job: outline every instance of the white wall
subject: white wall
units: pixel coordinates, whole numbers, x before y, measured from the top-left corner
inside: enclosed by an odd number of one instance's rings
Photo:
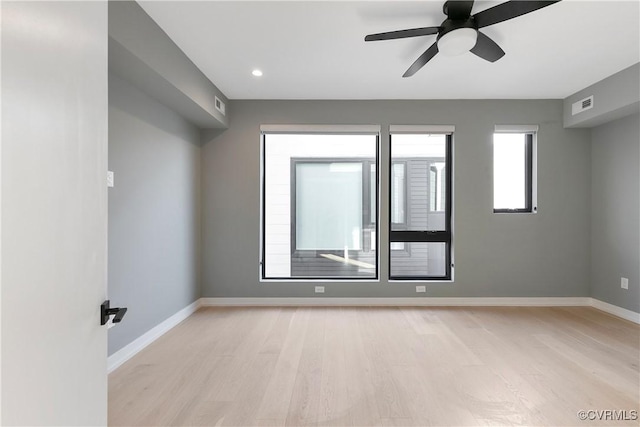
[[[2,1],[2,59],[2,258],[1,263],[2,285],[2,425],[103,425],[107,423],[106,326],[100,326],[100,306],[106,295],[107,203],[106,172],[107,158],[107,2],[10,2]]]

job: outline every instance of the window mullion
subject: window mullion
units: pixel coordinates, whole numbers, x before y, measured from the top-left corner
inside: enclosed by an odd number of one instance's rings
[[[525,165],[525,185],[526,207],[527,212],[532,212],[532,158],[533,134],[526,134],[525,159],[526,164]]]
[[[450,233],[447,231],[409,231],[404,230],[400,231],[390,231],[390,242],[446,242],[450,241]]]

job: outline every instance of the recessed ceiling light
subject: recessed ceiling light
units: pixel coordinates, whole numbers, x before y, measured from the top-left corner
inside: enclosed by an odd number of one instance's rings
[[[263,73],[262,71],[258,69],[254,69],[252,72],[252,75],[256,77],[259,77],[263,75]]]

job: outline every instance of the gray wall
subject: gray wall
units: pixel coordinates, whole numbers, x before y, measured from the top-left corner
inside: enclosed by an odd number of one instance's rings
[[[201,159],[199,130],[169,109],[118,77],[109,75],[109,169],[115,172],[115,187],[109,189],[109,245],[108,294],[113,306],[125,306],[129,308],[124,321],[109,331],[109,354],[113,353],[200,297],[199,276],[201,256],[200,197]]]
[[[388,152],[388,124],[451,124],[456,126],[454,141],[454,227],[455,283],[427,283],[427,296],[589,296],[590,166],[590,134],[588,130],[563,128],[563,100],[452,100],[444,101],[234,101],[229,129],[203,146],[203,224],[204,230],[203,297],[292,297],[313,296],[313,283],[258,282],[258,269],[260,233],[260,148],[259,125],[265,124],[382,124],[381,217],[382,225],[388,222]],[[495,124],[538,124],[538,214],[492,214],[492,135]],[[381,282],[327,283],[325,297],[368,296],[416,296],[414,283],[387,283],[388,232],[381,226]]]
[[[593,127],[636,113],[640,110],[640,62],[618,72],[570,96],[564,100],[564,127]],[[572,116],[572,104],[593,95],[593,108]]]
[[[136,1],[110,1],[108,9],[109,13],[109,67],[128,79],[163,103],[201,127],[219,128],[227,126],[227,117],[219,112],[215,107],[215,96],[228,105],[227,98],[200,70],[142,8]]]
[[[640,313],[640,125],[640,116],[636,114],[592,129],[592,157],[591,202],[592,213],[591,224],[591,291],[592,297]],[[629,281],[629,290],[623,290],[620,285],[620,277],[627,277]]]

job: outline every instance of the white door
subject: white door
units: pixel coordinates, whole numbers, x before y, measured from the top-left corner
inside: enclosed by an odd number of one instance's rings
[[[53,2],[4,1],[0,2],[1,14],[2,121],[1,170],[1,316],[2,320],[1,365],[1,421],[3,425],[101,425],[107,422],[107,330],[99,321],[99,307],[106,294],[107,202],[106,174],[107,162],[107,1]]]

